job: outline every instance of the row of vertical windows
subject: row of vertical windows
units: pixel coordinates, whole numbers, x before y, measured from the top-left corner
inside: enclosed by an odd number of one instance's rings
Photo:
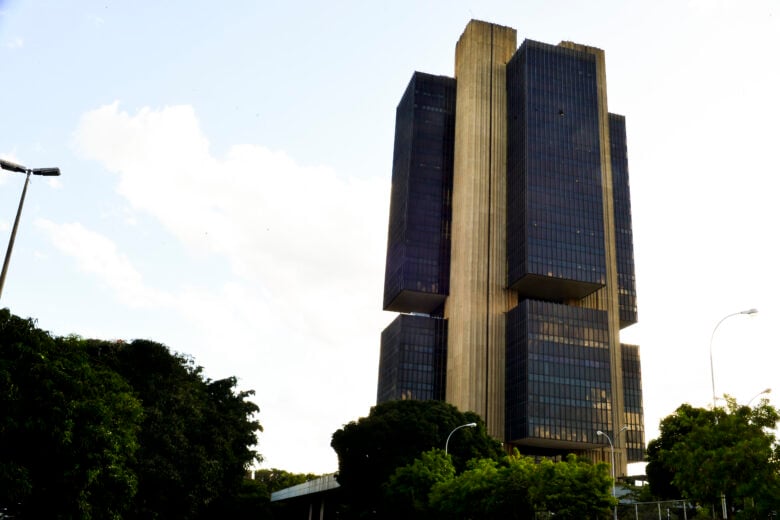
[[[449,271],[452,168],[454,140],[455,81],[451,78],[415,73],[397,109],[393,175],[385,280],[384,307],[388,309],[402,292],[409,291],[446,295],[449,290]],[[408,308],[393,308],[403,312],[431,312],[426,308],[416,307],[418,300],[406,300]]]
[[[577,428],[569,428],[565,426],[545,424],[535,419],[529,420],[530,437],[542,439],[589,443],[599,442],[594,431],[584,430]]]
[[[507,393],[506,397],[507,437],[510,441],[531,438],[581,440],[590,438],[596,429],[609,429],[612,397],[607,319],[604,311],[529,300],[524,300],[507,314]]]
[[[639,347],[635,345],[621,344],[622,367],[623,372],[624,406],[624,423],[628,428],[626,436],[627,459],[632,462],[644,460],[644,427],[641,382],[641,367],[639,353]]]
[[[635,289],[633,245],[627,153],[626,142],[625,118],[615,114],[609,114],[609,121],[611,156],[613,176],[614,215],[616,231],[616,259],[618,275],[618,283],[620,292],[619,307],[621,327],[637,322],[636,287]]]
[[[603,284],[606,277],[598,123],[598,107],[594,60],[586,54],[526,40],[507,67],[508,109],[508,161],[507,166],[508,284],[515,287],[525,275],[533,274],[578,282]]]
[[[442,400],[444,395],[446,352],[446,320],[423,316],[400,315],[382,332],[377,403],[397,399]]]

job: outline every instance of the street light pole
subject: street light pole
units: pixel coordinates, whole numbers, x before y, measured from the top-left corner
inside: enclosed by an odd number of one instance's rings
[[[615,472],[614,446],[612,440],[609,435],[599,429],[596,433],[599,436],[604,436],[608,441],[610,446],[611,452],[611,471],[613,483],[612,488],[612,495],[614,500],[616,500]],[[615,504],[613,508],[613,515],[615,520],[617,520],[617,505]]]
[[[0,168],[14,172],[25,173],[26,177],[18,208],[15,219],[0,276],[0,297],[3,289],[17,231],[29,182],[30,175],[51,176],[59,176],[60,172],[59,168],[38,168],[32,169],[1,159],[0,160]]]
[[[716,331],[722,322],[731,317],[741,315],[754,315],[758,313],[758,309],[752,308],[747,310],[733,313],[725,316],[715,326],[711,335],[709,351],[710,358],[711,378],[713,411],[716,406],[716,399],[714,378],[713,351],[713,342]]]
[[[719,326],[727,319],[734,316],[743,315],[754,315],[758,313],[758,309],[752,308],[747,310],[733,313],[726,315],[717,323],[712,332],[710,342],[709,350],[711,374],[712,396],[712,407],[714,412],[716,406],[716,399],[714,378],[713,351],[713,342],[715,334]],[[728,518],[728,513],[725,493],[721,492],[721,504],[723,517],[724,519]]]
[[[771,393],[771,388],[767,388],[765,389],[754,396],[747,402],[747,406],[749,407],[753,400],[754,400],[761,395],[767,394]]]
[[[446,440],[445,445],[445,456],[448,452],[448,445],[450,438],[454,432],[462,428],[466,427],[470,427],[472,428],[477,426],[477,424],[473,422],[461,425],[452,430],[449,434]]]

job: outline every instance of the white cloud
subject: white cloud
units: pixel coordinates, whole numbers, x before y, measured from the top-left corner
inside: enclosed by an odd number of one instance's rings
[[[115,292],[122,302],[131,306],[158,306],[168,303],[170,298],[163,293],[144,286],[141,274],[133,266],[126,256],[118,251],[116,244],[107,237],[85,228],[79,223],[58,224],[46,219],[41,218],[36,220],[36,226],[46,232],[54,245],[65,254],[76,259],[78,266],[83,272],[96,276],[102,283]]]
[[[334,320],[321,311],[326,304],[332,310],[353,308],[355,286],[375,293],[380,286],[385,236],[377,231],[385,228],[388,183],[383,181],[341,178],[329,168],[300,166],[284,153],[255,145],[235,145],[222,161],[210,155],[208,142],[201,132],[193,109],[188,106],[166,107],[160,110],[142,109],[133,116],[119,110],[118,102],[84,114],[76,134],[76,146],[85,157],[97,160],[119,176],[118,190],[136,210],[149,213],[191,249],[219,254],[229,259],[237,277],[263,286],[274,297],[282,315],[294,309],[308,327],[332,328]],[[334,341],[341,341],[341,329],[331,336]],[[369,308],[379,308],[379,296]]]
[[[152,217],[191,251],[228,260],[233,278],[210,282],[195,279],[192,286],[166,293],[147,286],[126,259],[143,252],[118,253],[118,246],[74,225],[65,226],[43,223],[63,250],[79,259],[81,267],[102,278],[127,303],[144,299],[171,307],[202,333],[203,366],[226,375],[237,372],[247,387],[257,390],[264,428],[260,450],[272,465],[294,471],[334,471],[335,459],[328,446],[331,434],[342,424],[366,414],[375,397],[379,333],[390,317],[381,311],[381,294],[389,186],[386,180],[346,178],[324,166],[301,166],[285,153],[250,144],[232,146],[223,159],[211,155],[207,138],[202,133],[192,106],[144,108],[132,114],[121,110],[116,102],[85,113],[74,135],[74,146],[83,157],[97,161],[118,177],[117,189],[135,211]],[[321,444],[317,452],[302,450],[301,445]],[[334,378],[334,373],[350,370],[349,378]],[[82,245],[75,245],[70,235],[76,236]]]
[[[22,38],[17,37],[6,41],[4,45],[7,48],[12,49],[16,49],[21,48],[24,46],[24,42]]]
[[[105,24],[105,19],[100,16],[92,14],[88,15],[87,14],[87,18],[94,26],[98,27],[101,26]]]

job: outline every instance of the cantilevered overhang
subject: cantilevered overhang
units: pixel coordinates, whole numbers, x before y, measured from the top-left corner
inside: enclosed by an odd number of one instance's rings
[[[419,313],[428,314],[432,313],[444,303],[446,296],[441,294],[407,290],[401,290],[384,308],[384,310],[405,313]]]
[[[602,288],[604,284],[595,283],[538,275],[540,274],[526,274],[509,287],[511,289],[517,291],[520,297],[547,301],[562,302],[584,298]]]

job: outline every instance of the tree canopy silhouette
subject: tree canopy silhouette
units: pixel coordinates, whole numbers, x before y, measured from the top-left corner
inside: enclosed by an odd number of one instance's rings
[[[765,400],[753,407],[739,405],[733,398],[727,398],[725,408],[705,409],[683,404],[672,414],[661,420],[660,437],[649,442],[647,473],[652,493],[664,498],[687,498],[700,504],[720,507],[721,495],[725,496],[729,509],[747,511],[760,517],[780,508],[780,448],[771,429],[775,427],[779,418],[778,411]]]
[[[202,368],[161,344],[141,339],[130,343],[53,336],[37,328],[33,320],[20,319],[5,309],[0,311],[0,506],[19,516],[35,518],[214,518],[240,491],[247,466],[260,457],[253,448],[262,428],[254,416],[259,408],[249,400],[254,392],[236,390],[237,382],[233,377],[214,381],[204,377]]]

